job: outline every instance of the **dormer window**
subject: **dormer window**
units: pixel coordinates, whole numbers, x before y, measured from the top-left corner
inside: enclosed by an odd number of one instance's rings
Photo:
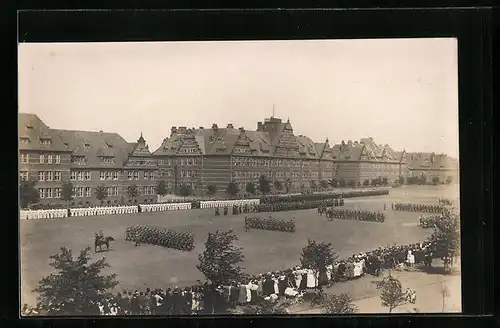
[[[115,162],[114,157],[110,156],[101,156],[100,159],[101,163],[104,164],[114,164]]]
[[[51,145],[51,139],[47,138],[40,138],[40,141],[42,145]]]
[[[35,128],[31,125],[26,125],[26,127],[28,130],[32,130]]]
[[[19,138],[19,142],[22,144],[28,144],[30,141],[30,139],[28,138],[21,137],[23,138]]]
[[[107,147],[109,148],[113,148],[113,145],[109,143],[106,143]]]

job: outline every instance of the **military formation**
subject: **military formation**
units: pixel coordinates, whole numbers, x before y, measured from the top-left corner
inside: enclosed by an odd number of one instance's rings
[[[433,216],[421,217],[419,219],[419,226],[422,228],[432,228],[436,226],[443,218],[443,216],[441,215],[431,215]]]
[[[389,188],[381,188],[383,189],[361,190],[357,190],[338,192],[320,193],[308,194],[282,195],[264,196],[260,198],[260,204],[274,204],[282,202],[290,202],[311,201],[326,200],[334,198],[343,198],[364,197],[368,196],[389,195]]]
[[[440,198],[438,201],[440,205],[451,206],[453,206],[454,203],[453,200],[446,198]]]
[[[327,215],[329,222],[335,219],[348,220],[358,220],[363,221],[378,222],[383,223],[385,220],[385,214],[380,212],[373,212],[358,210],[329,208],[326,212],[326,217]]]
[[[249,231],[251,229],[255,229],[277,231],[293,233],[296,229],[295,224],[295,219],[289,220],[280,220],[272,217],[270,213],[268,218],[263,218],[259,216],[245,216],[245,231]]]
[[[321,206],[327,207],[330,206],[334,206],[335,200],[330,198],[330,199],[319,200],[305,201],[281,202],[274,204],[261,204],[257,206],[257,212],[268,212],[289,211],[300,210],[317,208]]]
[[[136,247],[142,243],[155,245],[184,251],[192,251],[194,248],[194,239],[193,235],[185,232],[178,232],[168,229],[147,226],[136,225],[136,226],[127,228],[125,240],[135,242]]]
[[[397,204],[392,204],[392,209],[398,211],[424,212],[433,213],[442,213],[446,210],[446,206],[442,205],[424,204],[399,203],[395,203]]]

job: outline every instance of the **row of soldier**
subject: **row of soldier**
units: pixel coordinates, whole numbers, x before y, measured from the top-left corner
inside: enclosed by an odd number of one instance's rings
[[[452,199],[446,198],[439,198],[438,201],[440,205],[452,206],[454,203]]]
[[[310,201],[324,200],[328,199],[337,198],[345,198],[362,197],[384,195],[389,195],[389,188],[380,188],[382,189],[360,190],[355,190],[343,192],[333,192],[325,194],[318,194],[320,193],[310,194],[291,195],[283,196],[278,195],[268,196],[260,197],[261,203],[268,204],[274,204],[280,202]]]
[[[281,202],[274,204],[262,204],[258,206],[257,211],[260,212],[268,212],[289,211],[300,210],[317,208],[321,206],[334,206],[335,200],[330,198],[330,199],[317,200],[305,201]]]
[[[203,209],[210,208],[220,208],[238,206],[255,206],[261,203],[259,199],[235,199],[234,200],[230,200],[208,201],[199,201],[199,208]]]
[[[42,219],[63,218],[68,217],[68,210],[66,209],[48,209],[46,210],[21,210],[20,213],[20,219],[25,220],[38,219]]]
[[[249,217],[245,216],[245,231],[249,231],[249,229],[256,229],[276,231],[287,232],[294,233],[296,228],[294,219],[290,220],[282,220],[274,218],[270,213],[268,218],[263,218],[259,216],[251,216]]]
[[[406,211],[419,212],[438,213],[442,213],[446,208],[446,207],[442,205],[426,204],[422,204],[400,203],[396,203],[391,205],[391,209],[398,211]]]
[[[363,221],[378,222],[383,223],[385,220],[385,214],[380,212],[372,212],[359,210],[343,209],[336,209],[332,207],[327,209],[325,213],[330,222],[335,219],[348,220],[358,220]]]
[[[88,216],[107,215],[126,214],[139,213],[139,208],[135,205],[130,206],[126,205],[121,206],[103,207],[73,208],[69,209],[70,215],[71,217]]]
[[[142,243],[150,244],[175,249],[185,251],[192,251],[194,248],[194,239],[193,235],[186,232],[178,232],[168,229],[146,226],[135,225],[137,226],[127,228],[125,239],[128,241],[134,241],[136,246]]]
[[[185,210],[193,208],[191,203],[161,203],[159,204],[140,204],[139,207],[141,212],[157,212],[164,211],[181,210]]]

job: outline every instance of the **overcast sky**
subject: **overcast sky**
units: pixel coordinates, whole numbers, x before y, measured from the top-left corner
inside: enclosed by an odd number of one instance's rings
[[[19,49],[19,112],[36,114],[51,128],[116,132],[130,142],[136,141],[142,132],[152,151],[169,135],[171,126],[209,127],[214,123],[223,128],[228,124],[255,130],[257,123],[272,115],[275,105],[275,117],[289,118],[296,134],[307,135],[318,143],[328,137],[331,144],[372,136],[377,143],[391,145],[395,150],[443,152],[455,157],[458,153],[458,90],[457,43],[455,39],[389,39],[382,40],[220,42],[90,43],[74,43],[20,44]]]

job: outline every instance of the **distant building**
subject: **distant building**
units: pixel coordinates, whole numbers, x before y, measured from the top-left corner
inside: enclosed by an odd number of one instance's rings
[[[445,154],[427,153],[420,152],[422,153],[408,153],[407,155],[409,175],[411,177],[423,177],[427,183],[432,183],[435,179],[437,183],[459,183],[459,165],[458,160]]]
[[[379,183],[384,180],[389,185],[399,180],[399,177],[404,177],[407,173],[406,152],[396,152],[388,145],[377,145],[371,137],[369,138],[363,138],[359,141],[343,141],[333,147],[333,156],[336,167],[336,178],[341,184],[345,184],[349,186],[371,185],[375,182]]]
[[[258,123],[256,131],[246,130],[242,127],[236,129],[231,123],[222,129],[215,123],[209,128],[172,127],[170,135],[152,155],[158,160],[160,178],[166,181],[169,189],[174,191],[184,184],[190,185],[196,193],[205,193],[209,185],[215,186],[218,191],[225,191],[230,182],[236,183],[241,191],[245,192],[248,183],[254,183],[258,190],[259,177],[263,175],[274,185],[277,180],[283,191],[297,191],[311,188],[315,184],[319,187],[322,180],[327,181],[335,176],[335,165],[333,159],[333,152],[327,140],[323,143],[315,143],[306,136],[295,136],[290,121],[284,122],[278,118],[272,117]]]
[[[41,203],[60,203],[63,182],[72,182],[74,197],[71,203],[75,206],[81,205],[100,204],[96,197],[96,186],[102,186],[106,188],[107,197],[103,200],[103,204],[127,204],[139,202],[156,202],[156,162],[149,151],[142,134],[137,143],[128,143],[119,135],[115,133],[64,130],[50,129],[38,116],[31,114],[19,114],[18,120],[19,150],[20,161],[19,166],[20,180],[36,180]],[[129,197],[128,187],[137,188],[138,197]]]

